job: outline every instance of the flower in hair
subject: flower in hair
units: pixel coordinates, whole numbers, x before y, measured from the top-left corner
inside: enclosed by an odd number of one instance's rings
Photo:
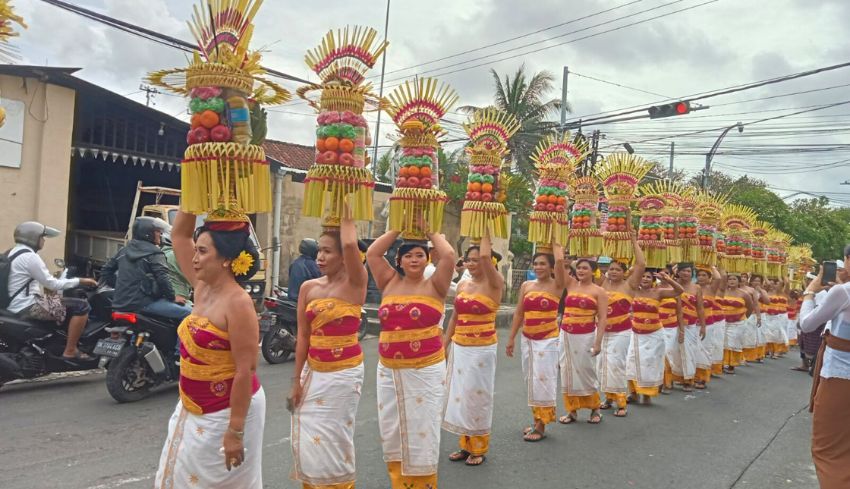
[[[231,262],[231,269],[235,276],[241,276],[246,275],[252,267],[254,263],[254,259],[247,251],[243,251]]]

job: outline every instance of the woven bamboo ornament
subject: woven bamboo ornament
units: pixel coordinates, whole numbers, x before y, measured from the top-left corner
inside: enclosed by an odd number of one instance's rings
[[[389,204],[389,228],[400,232],[404,240],[426,240],[429,233],[441,230],[445,205],[447,201],[446,194],[439,189],[439,173],[437,152],[440,146],[439,139],[447,133],[440,125],[440,120],[458,100],[458,96],[450,86],[439,83],[435,78],[420,78],[413,82],[406,82],[398,87],[389,96],[390,105],[387,111],[399,129],[398,143],[401,149],[398,176]]]
[[[572,190],[574,203],[570,215],[571,219],[570,232],[570,254],[582,258],[597,257],[603,254],[603,241],[602,234],[599,228],[599,214],[598,209],[600,197],[597,180],[591,176],[575,176],[570,184]]]
[[[373,217],[373,200],[374,178],[368,168],[369,158],[365,149],[371,142],[368,126],[363,114],[364,110],[378,110],[386,108],[386,101],[371,93],[372,85],[365,81],[365,74],[373,67],[388,45],[387,41],[378,41],[378,32],[371,28],[356,26],[327,32],[320,45],[306,53],[305,62],[321,79],[321,84],[312,84],[297,89],[299,96],[318,112],[315,164],[311,167],[305,180],[305,197],[302,215],[310,217],[321,217],[326,228],[338,226],[345,201],[350,204],[353,219],[371,221]]]
[[[755,221],[751,228],[752,245],[751,262],[752,272],[759,275],[766,276],[768,272],[768,263],[767,259],[769,251],[768,236],[776,232],[774,228],[768,223],[761,221]]]
[[[696,262],[699,266],[709,269],[718,264],[718,242],[722,242],[722,238],[719,232],[720,221],[723,209],[727,199],[725,196],[715,196],[706,191],[702,191],[695,195],[696,205],[696,214],[699,221],[698,233],[699,251]]]
[[[549,136],[540,141],[532,158],[538,173],[537,186],[532,203],[532,211],[529,217],[528,240],[536,245],[538,251],[549,252],[553,242],[565,247],[569,237],[568,197],[570,180],[577,166],[589,153],[588,144],[582,139],[573,142],[569,133],[565,133],[559,141],[553,136]]]
[[[698,202],[695,189],[690,188],[680,196],[680,212],[677,218],[677,235],[682,251],[682,261],[693,263],[698,261],[700,252],[698,236],[699,222],[697,215]]]
[[[629,209],[636,196],[639,183],[650,170],[652,166],[649,162],[642,158],[628,153],[615,153],[607,156],[597,168],[596,176],[603,188],[604,193],[608,201],[608,215],[603,236],[604,241],[603,253],[615,260],[630,263],[634,257],[634,249],[631,241],[633,232],[629,231],[631,223],[627,223]]]
[[[508,238],[507,219],[507,212],[503,203],[497,201],[496,197],[500,189],[500,169],[509,152],[508,141],[520,129],[520,123],[510,114],[492,107],[476,111],[463,126],[470,140],[466,150],[470,163],[467,191],[461,213],[461,235],[469,237],[474,240],[481,239],[489,229],[492,237]]]
[[[199,47],[188,68],[158,71],[147,76],[150,83],[190,98],[191,128],[187,136],[188,144],[181,167],[181,209],[194,214],[211,213],[218,208],[222,215],[267,212],[271,210],[271,190],[269,168],[262,146],[266,128],[265,113],[259,104],[278,104],[289,100],[290,94],[280,86],[263,77],[264,71],[260,65],[260,53],[248,51],[253,29],[253,20],[263,0],[202,0],[195,8],[189,27]]]
[[[726,236],[725,243],[725,253],[722,260],[723,268],[729,273],[751,273],[751,266],[752,242],[750,233],[753,223],[757,221],[757,216],[751,208],[742,205],[726,204],[721,220],[722,229]]]
[[[666,264],[676,264],[684,261],[683,249],[678,229],[678,220],[682,212],[682,202],[683,196],[689,196],[693,190],[679,183],[668,180],[659,180],[640,187],[640,195],[651,195],[660,196],[666,204],[661,215],[656,220],[656,224],[660,225],[667,254]],[[681,236],[686,236],[683,231]]]
[[[766,246],[766,259],[767,265],[766,276],[773,279],[780,279],[788,276],[789,267],[788,256],[788,249],[791,243],[791,237],[780,231],[774,230],[767,235]]]
[[[666,239],[669,220],[666,199],[661,194],[649,194],[645,187],[640,187],[641,195],[637,200],[637,206],[640,217],[638,233],[638,243],[644,254],[647,268],[662,269],[668,264]]]
[[[792,288],[797,289],[802,289],[805,281],[806,274],[812,271],[817,262],[812,257],[812,251],[810,245],[804,243],[803,245],[789,246],[787,252],[787,261],[791,279]]]

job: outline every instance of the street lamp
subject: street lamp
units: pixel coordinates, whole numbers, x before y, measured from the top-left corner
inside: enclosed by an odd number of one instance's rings
[[[720,135],[710,150],[706,155],[705,167],[702,182],[703,189],[707,189],[709,184],[710,168],[711,162],[721,142],[730,130],[737,128],[739,133],[743,133],[744,126],[740,121],[735,124],[725,129]]]

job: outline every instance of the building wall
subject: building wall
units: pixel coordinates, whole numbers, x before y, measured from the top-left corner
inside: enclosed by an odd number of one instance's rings
[[[44,250],[40,254],[50,267],[55,258],[63,258],[68,220],[68,203],[71,141],[75,108],[75,90],[41,82],[36,79],[2,75],[0,79],[0,98],[22,101],[25,105],[21,168],[0,167],[0,201],[4,210],[0,214],[0,248],[5,249],[13,244],[12,231],[18,223],[29,220],[35,220],[63,231],[63,237],[48,240]]]

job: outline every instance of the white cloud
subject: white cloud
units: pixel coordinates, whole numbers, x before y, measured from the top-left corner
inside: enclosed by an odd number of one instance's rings
[[[627,7],[487,49],[477,48],[626,3],[622,0],[535,1],[497,0],[421,2],[394,0],[390,17],[387,81],[430,71],[455,87],[461,97],[460,104],[481,105],[489,101],[493,83],[487,67],[491,66],[504,75],[524,63],[530,71],[548,69],[558,78],[565,63],[572,71],[671,96],[681,96],[845,61],[850,57],[850,32],[844,27],[850,18],[850,1],[767,0],[721,1],[667,17],[503,61],[495,60],[589,35],[699,3],[704,0],[687,0],[643,14],[637,12],[670,2],[666,0],[641,1]],[[17,41],[27,63],[83,67],[78,76],[123,94],[136,92],[143,76],[149,71],[185,65],[184,53],[94,23],[36,0],[19,2],[17,7],[31,26]],[[266,47],[265,65],[304,78],[315,79],[303,62],[304,51],[318,44],[327,29],[350,24],[370,25],[382,32],[386,3],[329,0],[319,3],[266,0],[255,24],[254,47]],[[599,127],[610,134],[608,141],[639,141],[648,137],[755,120],[784,112],[739,113],[850,100],[850,88],[722,106],[726,103],[840,84],[849,78],[844,70],[705,101],[714,108],[674,120],[638,122]],[[84,0],[80,5],[181,39],[191,39],[186,24],[193,3],[188,0]],[[850,127],[850,106],[822,112],[747,128],[743,135],[731,134],[721,149],[747,148],[755,144],[809,144],[847,141],[846,132],[818,137],[786,135],[784,139],[755,136],[765,128],[792,128],[822,122],[832,123],[831,127]],[[656,101],[658,97],[574,76],[570,80],[570,98],[574,117]],[[270,137],[306,144],[312,143],[314,122],[307,106],[297,100],[271,113]],[[760,175],[774,185],[841,192],[835,181],[847,179],[843,168],[806,175]],[[751,160],[718,156],[717,163],[733,165],[762,163],[766,166],[809,162],[814,165],[850,157],[847,151],[821,154],[758,155]],[[674,139],[683,152],[706,152],[718,132]],[[159,96],[157,108],[172,114],[181,113],[184,103],[179,97]],[[703,166],[703,155],[680,155],[675,165],[693,171]],[[638,153],[663,153],[668,141],[635,145]],[[408,70],[397,70],[468,50],[474,52]],[[535,45],[475,62],[477,57],[529,43]],[[548,38],[621,17],[607,25],[555,39]],[[453,63],[489,65],[456,73]],[[383,116],[382,133],[392,127]],[[144,94],[138,92],[131,97],[141,101]],[[293,92],[297,85],[285,83]],[[380,65],[370,74],[379,75]]]

